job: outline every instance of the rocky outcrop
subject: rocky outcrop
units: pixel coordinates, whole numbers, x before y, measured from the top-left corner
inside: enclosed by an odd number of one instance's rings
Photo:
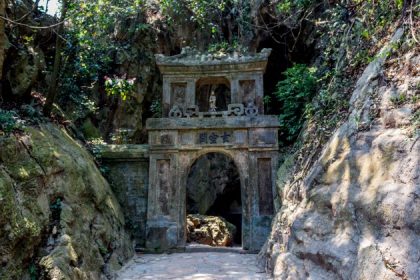
[[[77,142],[70,137],[64,129],[59,128],[52,124],[43,124],[38,127],[28,127],[21,133],[0,137],[0,279],[69,279],[97,279],[112,278],[113,274],[133,253],[131,241],[124,229],[125,222],[121,209],[108,184],[97,168],[91,155]]]
[[[294,156],[290,157],[280,169],[280,174],[288,174],[287,178],[280,178],[278,185],[282,206],[275,219],[270,237],[261,253],[266,266],[272,271],[276,279],[417,279],[420,274],[418,263],[420,256],[420,217],[419,198],[420,194],[419,143],[419,107],[418,90],[419,76],[418,67],[420,60],[418,49],[410,50],[406,45],[401,47],[398,56],[394,57],[385,64],[387,57],[403,35],[403,30],[398,30],[392,40],[366,69],[358,81],[350,102],[350,114],[348,119],[335,133],[324,147],[322,153],[306,174],[300,174],[298,170],[293,171]]]
[[[232,224],[228,222],[222,217],[200,215],[198,214],[191,214],[187,216],[187,242],[194,243],[203,244],[213,246],[232,246],[234,237],[236,232],[236,227]]]

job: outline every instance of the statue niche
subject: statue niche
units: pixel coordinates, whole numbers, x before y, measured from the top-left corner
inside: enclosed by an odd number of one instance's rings
[[[197,81],[196,86],[196,104],[201,112],[205,112],[226,111],[231,101],[230,83],[226,78],[222,77],[216,77],[212,78],[203,78]]]

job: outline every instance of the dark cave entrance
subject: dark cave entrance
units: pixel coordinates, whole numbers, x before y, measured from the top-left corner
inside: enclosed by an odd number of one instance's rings
[[[211,245],[214,246],[242,246],[242,209],[241,186],[240,178],[238,170],[233,160],[224,154],[218,153],[208,153],[198,158],[191,167],[187,180],[186,197],[186,207],[187,215],[195,214],[220,217],[236,227],[236,231],[233,235],[232,242],[222,245]],[[187,228],[187,242],[191,242],[210,245],[207,241],[203,242],[191,239]]]

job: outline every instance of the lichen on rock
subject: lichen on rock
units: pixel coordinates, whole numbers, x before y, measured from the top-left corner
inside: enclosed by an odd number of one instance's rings
[[[125,261],[132,256],[133,252],[131,241],[124,228],[125,223],[122,211],[108,184],[99,171],[89,153],[63,129],[51,124],[43,124],[38,127],[27,127],[22,135],[18,134],[0,137],[0,227],[1,279],[22,279],[28,276],[46,279],[95,279],[112,278],[114,271],[120,268]]]

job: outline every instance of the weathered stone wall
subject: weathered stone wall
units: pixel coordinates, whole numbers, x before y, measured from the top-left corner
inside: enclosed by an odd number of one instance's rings
[[[149,169],[148,145],[109,145],[100,147],[100,154],[106,177],[110,183],[112,189],[120,204],[123,208],[127,228],[135,241],[137,247],[145,247],[146,222]]]

